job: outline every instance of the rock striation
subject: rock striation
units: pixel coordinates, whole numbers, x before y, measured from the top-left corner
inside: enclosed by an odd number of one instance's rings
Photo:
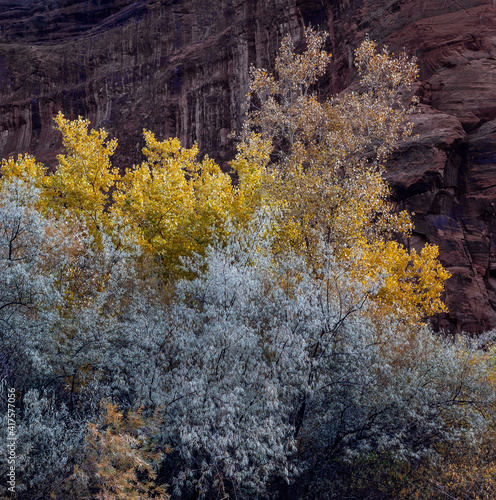
[[[0,157],[28,151],[48,165],[53,165],[61,142],[51,122],[59,110],[71,118],[81,115],[90,119],[95,127],[104,127],[120,141],[115,161],[122,168],[141,161],[142,128],[150,129],[159,137],[178,136],[187,147],[193,143],[225,165],[232,156],[234,147],[230,134],[242,125],[250,65],[271,67],[281,39],[288,33],[300,42],[305,24],[323,28],[330,32],[329,48],[334,55],[325,92],[338,93],[353,83],[352,57],[354,49],[366,34],[395,50],[417,55],[421,76],[416,92],[420,99],[420,113],[414,116],[417,139],[405,142],[389,163],[388,176],[397,206],[414,211],[415,232],[407,243],[417,248],[427,241],[439,245],[442,263],[454,274],[447,284],[446,301],[451,313],[435,318],[438,326],[449,330],[479,332],[496,326],[496,2],[491,0],[235,0],[3,0],[0,9]]]

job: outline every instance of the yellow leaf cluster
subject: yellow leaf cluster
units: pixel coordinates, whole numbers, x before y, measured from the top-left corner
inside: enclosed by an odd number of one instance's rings
[[[377,298],[381,303],[406,311],[414,319],[446,310],[441,298],[444,281],[450,276],[439,263],[435,246],[426,246],[420,254],[409,252],[393,240],[395,233],[409,234],[413,224],[406,212],[396,213],[388,201],[389,188],[383,176],[387,157],[402,139],[411,134],[412,126],[407,117],[414,111],[414,103],[404,105],[402,91],[410,87],[418,72],[415,61],[402,54],[396,58],[385,49],[379,53],[374,42],[366,39],[355,52],[355,62],[360,74],[360,89],[321,102],[316,95],[318,81],[327,69],[330,56],[324,49],[327,35],[307,29],[306,34],[307,51],[297,54],[290,39],[284,39],[275,67],[275,75],[261,69],[253,70],[249,94],[255,109],[249,113],[241,139],[242,148],[249,148],[255,136],[272,145],[272,161],[262,170],[261,189],[268,199],[277,200],[280,213],[277,249],[291,248],[305,255],[311,261],[319,258],[319,242],[323,236],[339,259],[355,259],[353,274],[361,280],[383,277],[384,283]]]
[[[401,245],[395,241],[379,241],[372,245],[366,244],[361,247],[362,253],[359,259],[354,262],[352,273],[364,282],[368,281],[380,283],[378,291],[374,294],[380,305],[382,315],[388,311],[401,311],[403,317],[416,321],[439,312],[446,311],[446,307],[441,299],[445,281],[450,277],[449,272],[444,269],[438,259],[438,247],[433,245],[425,245],[419,253],[414,250],[408,251]]]
[[[47,200],[47,207],[56,214],[66,213],[85,221],[93,234],[97,234],[108,225],[108,219],[105,208],[109,200],[109,193],[120,176],[116,169],[112,167],[110,160],[117,146],[116,139],[106,142],[108,133],[104,130],[92,130],[88,133],[89,121],[81,119],[69,121],[60,112],[55,120],[58,129],[62,134],[65,154],[58,155],[58,163],[57,170],[45,179],[45,196]]]
[[[0,185],[2,185],[7,181],[11,181],[15,179],[22,180],[26,185],[40,188],[43,184],[46,174],[46,168],[41,164],[36,162],[35,158],[27,154],[25,155],[19,155],[17,159],[11,157],[7,159],[2,159],[0,165],[1,174]]]
[[[146,143],[144,150],[147,160],[134,170],[128,171],[118,183],[110,211],[123,219],[126,225],[135,228],[137,239],[144,249],[160,261],[162,268],[166,274],[176,273],[181,258],[194,252],[201,253],[213,236],[222,237],[224,225],[228,218],[242,211],[243,202],[232,184],[231,178],[211,159],[206,156],[202,162],[197,161],[198,150],[196,145],[189,149],[181,147],[177,138],[159,142],[151,132],[145,131],[144,135]],[[246,192],[241,197],[246,199]]]
[[[225,224],[228,220],[245,224],[263,202],[261,193],[262,174],[269,160],[270,145],[254,135],[252,145],[242,145],[232,165],[240,180],[236,187],[230,178],[214,161],[206,156],[199,162],[198,149],[196,145],[189,149],[182,147],[178,139],[157,140],[152,132],[144,131],[146,161],[122,175],[110,163],[117,144],[116,140],[108,140],[106,130],[89,130],[89,121],[80,119],[69,121],[61,113],[55,118],[57,129],[62,133],[64,152],[58,156],[59,163],[55,172],[48,174],[45,168],[28,155],[3,160],[1,164],[1,182],[18,178],[41,190],[39,208],[44,213],[70,224],[76,233],[92,235],[95,248],[101,248],[101,235],[106,234],[119,246],[136,244],[159,265],[163,276],[175,277],[180,272],[181,258],[194,252],[201,253],[214,237],[222,239],[225,232]],[[79,283],[79,269],[67,272]]]

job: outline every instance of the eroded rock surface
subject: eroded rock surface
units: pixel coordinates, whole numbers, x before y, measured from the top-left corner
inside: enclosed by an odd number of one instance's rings
[[[398,205],[415,211],[415,232],[408,243],[416,248],[427,241],[440,245],[441,260],[453,275],[447,286],[446,300],[451,314],[436,319],[440,327],[477,332],[496,326],[496,7],[493,0],[238,0],[8,0],[0,3],[0,157],[28,151],[52,166],[61,143],[52,126],[52,119],[60,109],[70,118],[82,115],[120,140],[115,162],[123,168],[141,160],[142,128],[150,129],[159,137],[178,136],[187,147],[197,141],[201,149],[225,164],[233,155],[232,131],[241,128],[250,65],[270,67],[282,37],[289,33],[297,40],[301,40],[303,25],[310,23],[328,30],[333,60],[326,91],[335,94],[353,82],[352,53],[366,34],[397,52],[404,49],[419,58],[420,80],[417,93],[421,99],[420,114],[414,117],[419,138],[404,144],[391,160],[388,175]]]
[[[496,124],[496,8],[492,1],[477,0],[437,1],[411,1],[393,2],[370,1],[363,3],[358,27],[369,31],[372,38],[380,38],[397,51],[403,49],[418,56],[421,82],[418,93],[422,101],[421,114],[414,118],[419,139],[406,143],[395,155],[390,164],[389,177],[401,205],[415,212],[415,232],[412,245],[427,241],[439,245],[442,263],[454,274],[447,284],[446,300],[451,315],[438,319],[438,325],[455,330],[479,332],[496,326]]]

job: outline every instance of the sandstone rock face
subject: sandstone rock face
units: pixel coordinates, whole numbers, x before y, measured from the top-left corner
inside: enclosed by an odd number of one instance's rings
[[[52,129],[52,117],[61,109],[69,118],[81,115],[90,119],[95,126],[103,126],[121,142],[117,160],[123,166],[140,159],[143,127],[152,130],[159,137],[178,136],[186,146],[198,141],[202,152],[212,152],[219,160],[227,160],[233,149],[228,134],[241,123],[250,65],[268,65],[283,35],[300,31],[302,21],[295,6],[286,0],[265,3],[242,0],[145,0],[137,2],[125,0],[59,0],[51,4],[44,1],[14,0],[0,8],[0,155],[5,156],[21,151],[30,151],[42,160],[52,162],[59,146],[59,139]]]
[[[415,212],[415,230],[412,245],[427,241],[439,245],[441,260],[454,276],[448,281],[446,300],[451,314],[438,319],[438,325],[452,330],[478,332],[496,327],[496,121],[496,2],[477,0],[447,1],[443,0],[382,2],[378,0],[363,3],[357,19],[358,30],[369,31],[371,38],[380,38],[396,51],[405,47],[406,51],[418,55],[421,82],[418,93],[422,103],[420,114],[415,117],[418,140],[406,143],[395,155],[390,164],[389,178],[401,205]]]
[[[325,92],[338,93],[353,82],[352,52],[366,34],[397,52],[403,50],[418,57],[421,78],[416,92],[421,99],[420,113],[414,117],[418,139],[406,142],[390,160],[388,177],[398,206],[414,211],[415,231],[407,244],[417,248],[427,241],[439,245],[442,263],[454,274],[447,286],[446,300],[451,314],[437,318],[438,327],[479,332],[496,326],[496,2],[488,0],[247,0],[2,0],[0,10],[0,157],[28,151],[51,166],[60,147],[59,135],[52,130],[52,119],[60,109],[70,118],[82,115],[120,140],[115,162],[123,168],[141,160],[142,128],[150,129],[159,137],[178,136],[187,147],[197,141],[201,150],[225,164],[232,156],[234,147],[230,134],[241,127],[250,65],[270,67],[282,37],[289,33],[299,42],[305,23],[330,31],[330,49],[334,55]]]

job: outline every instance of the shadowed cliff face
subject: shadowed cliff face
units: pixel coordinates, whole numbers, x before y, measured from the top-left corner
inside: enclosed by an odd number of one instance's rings
[[[478,332],[496,326],[496,142],[496,2],[484,0],[429,0],[382,2],[378,0],[363,3],[357,23],[359,30],[368,31],[372,38],[380,38],[394,50],[405,50],[418,56],[421,80],[418,91],[421,101],[421,113],[414,118],[419,138],[404,145],[392,158],[388,176],[400,204],[415,212],[415,233],[410,243],[416,245],[427,241],[439,245],[442,263],[454,274],[448,284],[446,301],[450,310],[450,317],[438,318],[439,326]]]
[[[52,3],[36,2],[14,3],[4,8],[0,18],[0,149],[3,156],[26,150],[34,153],[42,160],[52,162],[58,147],[58,137],[52,130],[52,117],[60,109],[69,117],[85,116],[96,126],[103,126],[119,139],[118,164],[127,165],[139,160],[142,146],[141,132],[144,127],[154,131],[159,137],[177,136],[187,145],[198,142],[202,151],[212,153],[219,160],[227,160],[233,148],[227,135],[241,124],[250,64],[267,65],[275,53],[282,37],[288,32],[299,33],[302,21],[293,5],[285,0],[264,3],[239,0],[142,1],[138,2],[101,0],[73,2],[67,0]]]
[[[52,119],[60,109],[70,118],[82,115],[120,140],[114,162],[123,168],[141,160],[142,128],[150,129],[159,137],[178,136],[187,147],[197,142],[202,150],[224,164],[232,157],[234,146],[229,134],[241,126],[250,65],[271,67],[281,39],[289,32],[298,43],[305,23],[330,31],[329,49],[334,55],[325,92],[337,93],[353,82],[352,53],[366,34],[397,52],[404,49],[419,58],[420,81],[416,90],[421,99],[420,113],[414,117],[419,138],[405,143],[390,161],[388,177],[398,206],[415,211],[415,233],[407,244],[417,248],[427,241],[439,245],[443,264],[454,274],[447,286],[446,300],[451,315],[437,318],[439,327],[476,332],[496,326],[496,7],[491,0],[156,0],[24,0],[3,1],[0,11],[0,155],[4,157],[26,151],[52,166],[61,143],[52,126]]]

